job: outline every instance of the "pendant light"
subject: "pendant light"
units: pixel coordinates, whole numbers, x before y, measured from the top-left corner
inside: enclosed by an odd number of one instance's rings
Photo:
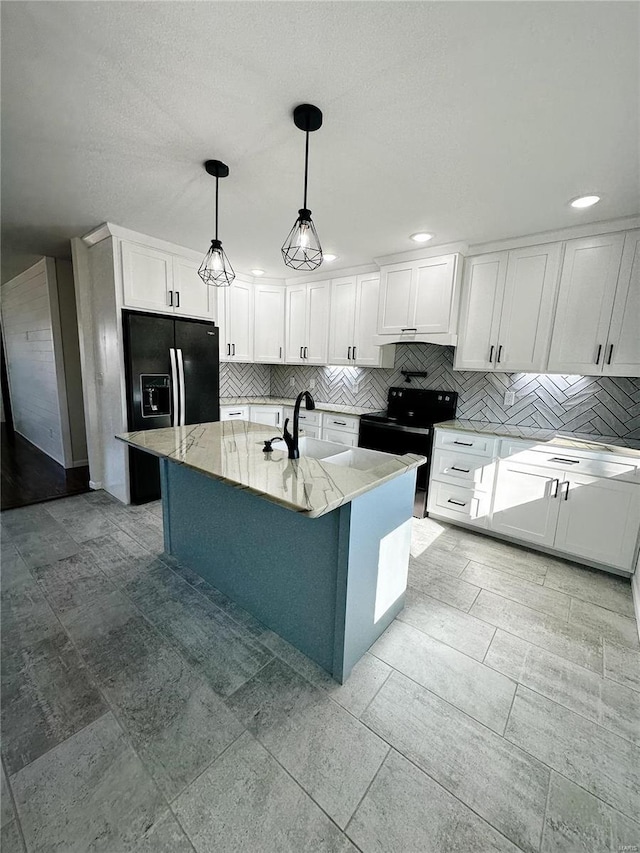
[[[204,165],[207,173],[216,178],[215,204],[215,237],[211,240],[211,245],[197,273],[207,285],[221,287],[230,286],[235,277],[234,271],[222,247],[222,243],[218,238],[218,187],[219,179],[229,176],[229,169],[227,165],[217,160],[207,160]]]
[[[298,270],[313,270],[320,266],[323,259],[322,250],[316,229],[311,218],[311,212],[307,207],[308,161],[309,149],[309,133],[318,130],[322,125],[323,116],[321,110],[315,106],[308,104],[300,104],[293,110],[293,119],[296,127],[305,132],[306,137],[305,146],[304,194],[303,208],[298,211],[299,215],[281,249],[285,265]]]

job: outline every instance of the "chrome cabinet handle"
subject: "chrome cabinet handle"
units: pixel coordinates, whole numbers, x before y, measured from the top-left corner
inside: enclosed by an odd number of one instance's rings
[[[449,498],[447,502],[458,506],[462,506],[462,507],[466,506],[466,502],[462,502],[451,499],[450,500]]]
[[[168,291],[169,299],[169,307],[173,307],[173,291],[171,290]]]
[[[454,439],[453,444],[464,446],[471,447],[473,446],[473,442],[469,443],[456,440],[455,441]]]
[[[176,291],[176,305],[175,307],[179,308],[180,306],[180,296],[179,291]]]
[[[493,361],[494,345],[491,345],[490,350],[489,362],[492,363]]]
[[[451,466],[451,470],[460,472],[469,473],[470,471],[470,469],[465,469],[454,466]]]
[[[560,486],[560,482],[559,478],[554,478],[551,482],[551,483],[556,485],[553,491],[552,498],[556,499],[558,497]]]
[[[351,351],[352,347],[350,346],[349,345],[348,350],[347,360],[351,360]]]
[[[602,349],[602,345],[600,343],[598,346],[597,354],[595,362],[596,365],[600,364],[599,363],[600,357]]]
[[[611,363],[614,346],[613,344],[610,344],[609,352],[607,360],[607,365],[610,365]]]
[[[503,349],[502,345],[499,345],[497,354],[496,363],[500,363],[501,357],[502,347]]]

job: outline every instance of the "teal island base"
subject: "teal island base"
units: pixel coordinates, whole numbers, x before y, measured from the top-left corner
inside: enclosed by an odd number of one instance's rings
[[[162,494],[166,551],[194,571],[330,673],[339,682],[345,682],[355,664],[403,608],[406,589],[416,471],[415,467],[321,516],[313,518],[164,458],[161,462]]]

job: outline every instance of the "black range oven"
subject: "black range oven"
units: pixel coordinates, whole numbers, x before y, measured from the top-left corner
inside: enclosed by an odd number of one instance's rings
[[[418,468],[416,495],[414,505],[414,517],[426,516],[426,504],[434,424],[455,418],[457,399],[457,392],[428,390],[398,387],[391,387],[388,393],[387,410],[363,415],[360,419],[359,446],[394,454],[416,453],[427,457],[428,463]]]

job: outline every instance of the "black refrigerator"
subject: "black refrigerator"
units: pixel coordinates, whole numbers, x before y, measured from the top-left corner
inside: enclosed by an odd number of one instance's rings
[[[143,430],[215,421],[219,421],[219,331],[213,322],[183,319],[140,312],[123,311],[124,344],[127,390],[128,431]],[[159,459],[149,454],[129,448],[130,491],[132,503],[143,503],[160,498]]]

